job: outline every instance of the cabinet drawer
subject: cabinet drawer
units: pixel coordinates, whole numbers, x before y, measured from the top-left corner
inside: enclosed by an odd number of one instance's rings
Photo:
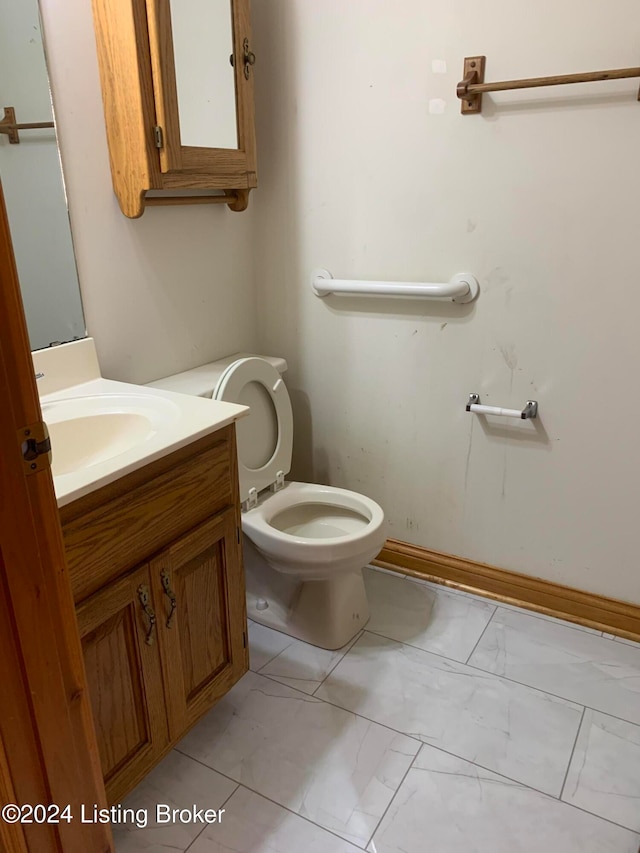
[[[61,517],[67,560],[75,602],[80,601],[114,578],[142,562],[184,533],[222,509],[237,502],[235,439],[233,427],[228,427],[199,442],[129,475],[63,508]]]

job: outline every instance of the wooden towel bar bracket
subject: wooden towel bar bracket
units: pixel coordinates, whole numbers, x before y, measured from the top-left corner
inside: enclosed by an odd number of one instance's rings
[[[16,123],[15,108],[9,106],[4,108],[4,115],[0,123],[0,134],[6,134],[10,144],[20,144],[19,130],[35,129],[54,128],[55,126],[53,121],[41,122]]]
[[[614,79],[636,78],[640,76],[640,67],[635,67],[602,71],[543,77],[529,78],[489,83],[484,82],[486,57],[482,56],[465,57],[464,63],[463,80],[457,85],[457,95],[461,100],[461,111],[462,115],[478,113],[482,112],[482,94],[488,92],[571,84],[576,83],[604,81]],[[640,102],[640,89],[637,98]]]

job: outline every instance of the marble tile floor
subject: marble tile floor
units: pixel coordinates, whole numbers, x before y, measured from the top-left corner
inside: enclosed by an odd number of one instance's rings
[[[181,808],[225,809],[219,823],[114,826],[117,853],[179,851],[198,853],[490,853],[638,853],[640,842],[640,644],[421,581],[369,568],[364,571],[372,617],[362,633],[340,651],[324,651],[254,623],[249,626],[251,670],[135,790],[122,805],[154,813],[157,802]]]

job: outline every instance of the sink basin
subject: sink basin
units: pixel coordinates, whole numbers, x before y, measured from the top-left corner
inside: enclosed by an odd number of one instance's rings
[[[39,390],[49,389],[40,398],[43,419],[48,426],[52,449],[52,475],[59,509],[137,470],[173,453],[233,423],[248,412],[247,407],[108,379],[101,377],[91,339],[37,352],[33,367],[44,374],[39,386]],[[89,344],[91,352],[86,364],[78,356],[78,345],[82,352]]]
[[[163,397],[147,394],[103,394],[62,399],[42,405],[43,417],[49,429],[52,449],[52,472],[55,477],[80,471],[102,463],[150,440],[161,430],[175,422],[180,417],[180,409],[174,402]]]

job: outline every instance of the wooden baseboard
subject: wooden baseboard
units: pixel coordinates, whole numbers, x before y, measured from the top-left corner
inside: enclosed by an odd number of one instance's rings
[[[390,538],[373,564],[405,574],[515,605],[640,642],[640,606],[586,592],[538,578],[532,577],[470,560],[438,552]]]

